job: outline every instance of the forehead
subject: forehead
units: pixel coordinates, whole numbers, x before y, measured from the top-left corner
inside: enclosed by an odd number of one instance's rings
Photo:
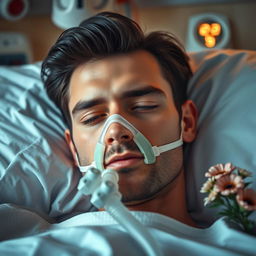
[[[71,110],[77,102],[86,99],[92,99],[99,96],[104,97],[104,96],[108,97],[111,95],[117,95],[128,90],[132,90],[141,85],[142,86],[149,85],[165,91],[172,98],[171,86],[162,75],[161,67],[155,57],[146,51],[138,51],[132,53],[105,58],[89,62],[76,68],[72,75],[70,82],[69,95],[70,100],[69,107]]]

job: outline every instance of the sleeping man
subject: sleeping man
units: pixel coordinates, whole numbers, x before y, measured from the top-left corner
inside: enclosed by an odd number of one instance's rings
[[[197,227],[187,211],[183,159],[183,144],[192,142],[196,136],[197,111],[194,103],[186,98],[186,90],[187,84],[192,75],[187,56],[182,47],[172,35],[161,32],[155,32],[145,35],[137,24],[131,20],[118,14],[104,12],[92,17],[82,22],[80,26],[66,30],[52,47],[42,66],[42,79],[49,96],[61,110],[69,128],[65,133],[66,139],[72,153],[75,165],[82,171],[93,165],[102,170],[110,169],[119,175],[119,190],[122,196],[122,201],[129,210],[146,212],[140,220],[149,226],[160,228],[154,235],[161,242],[164,254],[169,256],[171,251],[177,255],[199,255],[207,250],[207,255],[237,255],[218,245],[227,243],[226,239],[230,236],[236,237],[236,233],[224,233],[229,229],[222,222],[218,224],[221,229],[216,233],[216,226],[207,233]],[[106,237],[111,246],[123,253],[115,255],[135,255],[135,251],[122,251],[123,234],[108,230],[100,229],[96,236],[97,241],[103,241],[98,236]],[[89,239],[86,244],[93,246]],[[120,244],[117,249],[117,238]],[[148,216],[153,212],[158,214]],[[83,221],[89,218],[90,214]]]
[[[44,62],[42,72],[45,86],[50,97],[62,110],[69,126],[65,135],[77,165],[84,166],[89,165],[93,162],[95,148],[105,122],[113,115],[118,115],[130,123],[145,136],[152,146],[160,146],[177,141],[191,142],[195,139],[196,123],[196,109],[194,103],[186,98],[186,86],[191,74],[187,56],[175,38],[167,34],[156,32],[145,36],[137,25],[127,18],[117,14],[103,13],[84,21],[79,27],[70,29],[63,33],[57,42],[52,48]],[[189,225],[195,225],[187,212],[185,197],[182,143],[178,143],[176,147],[160,154],[152,163],[145,163],[143,154],[133,139],[134,134],[121,123],[113,121],[107,129],[103,139],[105,146],[103,165],[105,169],[113,169],[119,174],[119,186],[123,201],[131,210],[141,210],[157,212],[176,219]]]

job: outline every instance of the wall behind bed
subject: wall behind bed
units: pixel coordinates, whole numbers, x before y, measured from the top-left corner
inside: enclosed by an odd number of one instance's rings
[[[189,18],[192,15],[205,12],[217,12],[225,15],[230,19],[232,34],[232,41],[234,49],[241,49],[256,50],[256,32],[255,28],[256,20],[256,1],[230,1],[233,3],[213,4],[195,4],[189,5],[185,4],[179,5],[169,5],[165,6],[161,5],[149,6],[142,6],[140,5],[133,9],[133,16],[142,26],[142,28],[148,31],[157,30],[166,30],[172,32],[177,35],[180,40],[185,44],[187,32],[187,26]],[[63,30],[57,27],[52,23],[51,16],[51,1],[40,1],[31,0],[31,11],[22,19],[15,22],[11,22],[0,18],[0,32],[8,31],[23,32],[28,38],[32,47],[33,61],[38,61],[43,59],[47,53],[50,47],[56,40],[59,35]],[[113,4],[109,4],[107,10],[114,11]],[[45,3],[44,6],[39,6]],[[115,0],[111,0],[110,3],[114,1]]]

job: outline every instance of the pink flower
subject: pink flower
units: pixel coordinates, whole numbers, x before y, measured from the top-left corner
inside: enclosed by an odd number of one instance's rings
[[[214,166],[210,167],[210,168],[207,173],[206,171],[205,177],[206,176],[207,177],[215,177],[213,178],[218,179],[222,176],[228,174],[229,174],[236,168],[230,163],[228,163],[224,165],[222,164],[218,164]]]
[[[234,174],[229,174],[231,175],[224,175],[219,178],[216,182],[215,187],[216,185],[216,190],[220,192],[222,195],[227,196],[227,195],[236,193],[239,189],[244,187],[244,183],[242,177],[238,175]]]
[[[218,213],[222,216],[225,216],[238,223],[242,227],[244,231],[250,234],[256,234],[256,221],[248,218],[252,211],[256,211],[256,190],[245,188],[251,183],[243,180],[253,175],[248,171],[234,166],[230,163],[226,164],[218,164],[209,168],[205,175],[208,179],[203,185],[200,192],[208,194],[208,197],[204,198],[204,205],[212,204],[210,205],[213,207],[225,206],[225,210]]]
[[[236,199],[239,205],[245,209],[249,211],[251,211],[256,210],[256,192],[252,189],[246,189],[244,190],[240,189],[237,194]]]

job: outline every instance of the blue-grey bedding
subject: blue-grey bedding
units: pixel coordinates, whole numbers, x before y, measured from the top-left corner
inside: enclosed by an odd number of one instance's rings
[[[6,220],[2,228],[7,231],[5,235],[1,234],[0,238],[4,240],[0,245],[0,255],[24,256],[39,255],[66,255],[71,256],[76,255],[111,256],[109,255],[136,256],[141,256],[146,255],[137,242],[110,217],[107,212],[86,213],[78,215],[63,222],[56,224],[52,224],[38,215],[25,209],[8,205],[2,205],[0,208],[0,217]],[[164,255],[189,255],[193,256],[203,255],[214,256],[219,255],[224,256],[255,255],[255,247],[256,237],[251,236],[238,231],[231,227],[224,219],[220,219],[208,228],[204,229],[193,228],[162,215],[146,212],[133,212],[134,216],[144,225],[146,226],[159,245]]]
[[[60,113],[44,92],[40,77],[40,63],[16,67],[0,67],[0,214],[1,232],[0,255],[142,255],[135,242],[104,212],[92,213],[93,209],[87,198],[78,193],[77,186],[81,175],[72,164],[71,156],[63,136],[65,126]],[[202,226],[211,226],[205,229],[194,229],[169,218],[150,213],[134,213],[150,230],[157,239],[166,255],[204,255],[207,251],[207,255],[256,255],[253,245],[256,238],[245,234],[230,226],[226,220],[220,219],[215,222],[217,215],[213,209],[208,209],[203,206],[203,195],[199,191],[205,180],[204,174],[210,166],[222,162],[231,162],[254,173],[252,186],[256,189],[256,157],[255,153],[256,137],[255,99],[256,91],[256,52],[237,50],[219,50],[191,53],[191,64],[195,73],[189,84],[188,91],[190,98],[194,100],[199,109],[198,135],[196,142],[186,146],[185,158],[187,182],[187,194],[189,210],[194,219]]]

